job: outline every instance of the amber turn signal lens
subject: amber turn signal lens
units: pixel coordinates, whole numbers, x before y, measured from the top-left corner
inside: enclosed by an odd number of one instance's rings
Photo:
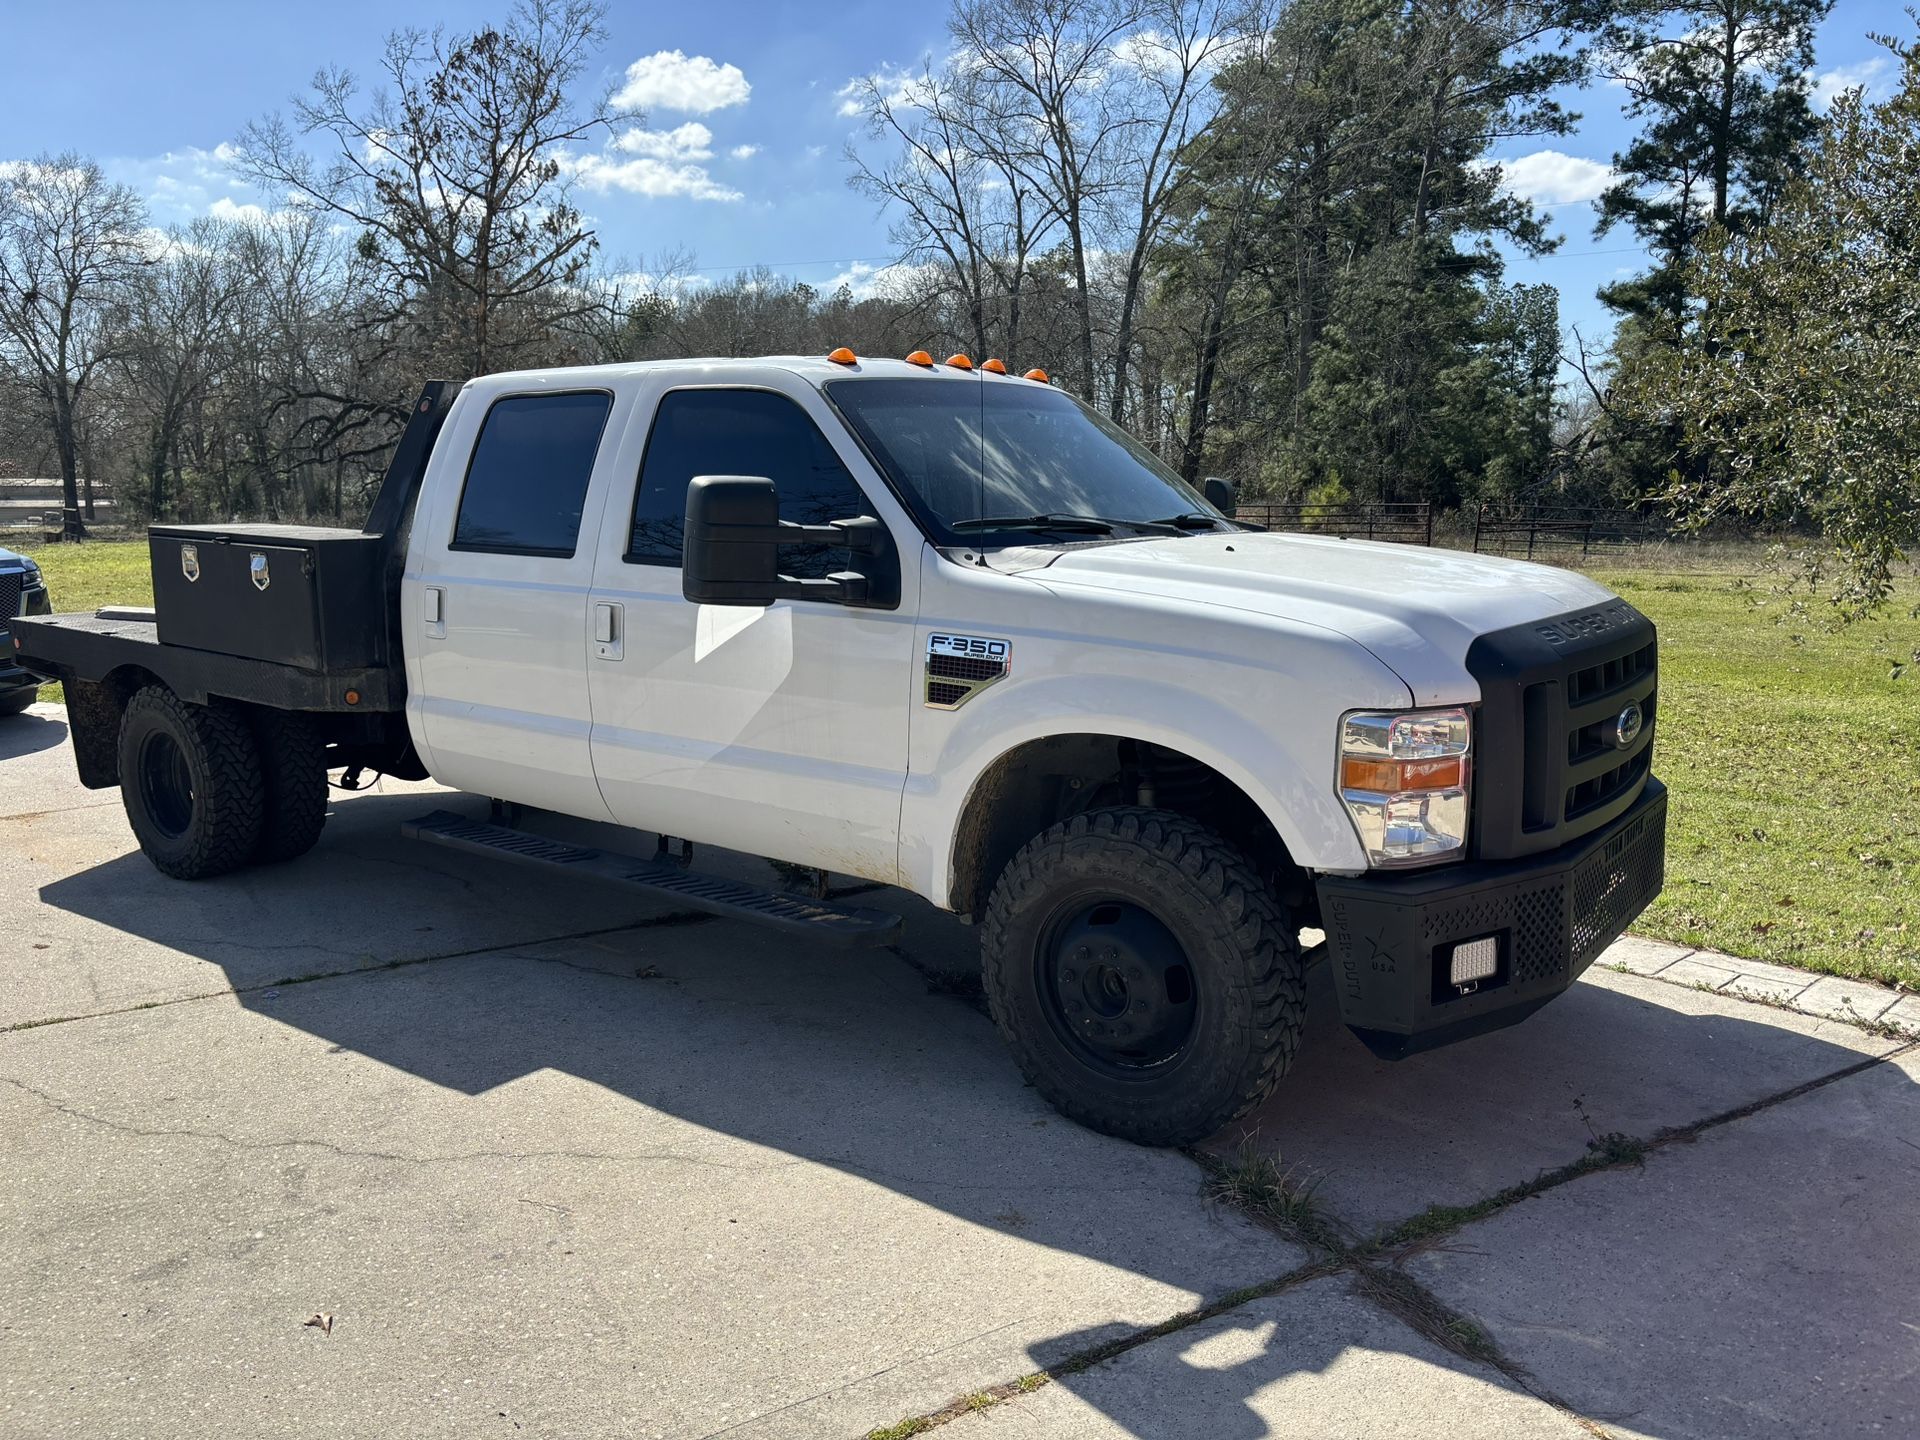
[[[916,350],[905,357],[905,362],[914,365],[924,367],[932,367],[934,363],[930,354],[923,350]]]
[[[969,357],[964,354],[958,353],[949,356],[945,363],[951,367],[969,370],[973,369],[973,363]]]
[[[980,367],[982,371],[1002,375],[1007,374],[1007,368],[1003,361],[997,358],[988,358]]]
[[[1464,760],[1458,757],[1425,760],[1397,761],[1347,757],[1342,760],[1341,785],[1343,789],[1385,793],[1402,793],[1410,791],[1452,789],[1464,785]]]
[[[1039,368],[1035,368],[1024,373],[1024,378],[1042,383],[1050,383],[1050,378],[1047,372]]]
[[[857,358],[855,354],[850,348],[842,346],[831,351],[827,357],[830,362],[845,365],[852,365],[857,363]]]

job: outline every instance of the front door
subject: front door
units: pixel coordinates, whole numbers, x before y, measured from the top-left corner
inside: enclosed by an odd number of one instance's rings
[[[445,463],[466,473],[432,478],[429,493],[448,497],[415,523],[428,528],[411,546],[404,618],[411,694],[434,778],[458,788],[586,818],[610,819],[593,774],[589,745],[591,716],[587,675],[588,598],[599,528],[618,445],[609,438],[606,463],[596,466],[604,437],[616,437],[630,407],[607,390],[543,388],[535,393],[469,393],[485,410],[449,416]]]
[[[643,453],[608,507],[592,596],[596,630],[588,661],[593,713],[592,761],[607,803],[622,824],[888,882],[898,878],[898,822],[905,781],[919,541],[850,438],[814,389],[771,371],[766,385],[679,386],[639,398],[643,412],[658,398]],[[686,489],[693,475],[762,475],[776,481],[783,519],[817,525],[866,513],[915,538],[903,552],[903,604],[894,611],[857,609],[826,601],[780,601],[766,608],[693,605],[682,597],[680,563]],[[820,545],[781,549],[784,573],[819,577],[850,564],[845,549]]]

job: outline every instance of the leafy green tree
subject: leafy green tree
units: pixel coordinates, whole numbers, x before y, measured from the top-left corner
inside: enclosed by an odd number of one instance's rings
[[[1729,516],[1778,524],[1812,521],[1826,544],[1807,556],[1804,577],[1849,618],[1885,603],[1900,565],[1920,544],[1920,347],[1916,347],[1916,276],[1920,276],[1920,46],[1885,41],[1903,65],[1903,86],[1892,99],[1869,107],[1857,90],[1838,99],[1818,138],[1804,176],[1787,182],[1764,228],[1721,227],[1709,232],[1684,280],[1700,297],[1699,320],[1635,370],[1622,398],[1646,418],[1679,425],[1689,451],[1711,463],[1674,475],[1672,501],[1696,524]]]
[[[1686,265],[1710,226],[1742,233],[1764,223],[1782,188],[1797,171],[1816,122],[1808,98],[1815,28],[1832,7],[1830,0],[1629,0],[1604,34],[1610,69],[1629,94],[1624,113],[1644,127],[1629,147],[1612,158],[1619,179],[1602,195],[1596,235],[1625,224],[1656,257],[1652,271],[1601,289],[1601,300],[1621,314],[1640,318],[1657,313],[1677,323],[1687,312]]]
[[[1180,465],[1189,475],[1211,470],[1296,492],[1337,469],[1359,498],[1457,500],[1528,478],[1545,459],[1551,391],[1536,324],[1521,321],[1516,295],[1502,291],[1495,237],[1533,254],[1553,248],[1541,215],[1506,192],[1488,154],[1495,142],[1564,133],[1573,124],[1557,93],[1586,74],[1585,40],[1597,20],[1593,4],[1450,1],[1409,5],[1383,0],[1295,0],[1268,35],[1223,72],[1221,140],[1192,156],[1198,175],[1165,261],[1171,307],[1184,315],[1192,368]],[[1468,415],[1476,403],[1526,422],[1487,424]],[[1544,289],[1521,307],[1537,315]],[[1503,436],[1497,455],[1480,440]]]

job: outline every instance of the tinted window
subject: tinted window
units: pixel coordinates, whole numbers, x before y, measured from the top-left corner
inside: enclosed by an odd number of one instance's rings
[[[636,498],[628,561],[678,566],[681,561],[686,493],[690,480],[699,474],[771,477],[779,492],[781,519],[814,526],[871,513],[859,487],[812,420],[791,399],[768,391],[703,389],[668,392],[661,401],[648,440]],[[816,579],[849,564],[846,548],[809,545],[781,548],[779,564],[783,573]]]
[[[1151,453],[1106,419],[1063,393],[1034,383],[940,378],[867,378],[829,383],[827,393],[892,480],[940,529],[984,518],[1066,514],[1145,522],[1185,513],[1212,515],[1214,509]],[[968,544],[994,543],[991,533],[972,528],[964,537]],[[961,538],[947,530],[945,544]]]
[[[451,549],[569,557],[574,555],[588,483],[612,397],[600,392],[508,397],[495,402],[488,411],[468,469]]]

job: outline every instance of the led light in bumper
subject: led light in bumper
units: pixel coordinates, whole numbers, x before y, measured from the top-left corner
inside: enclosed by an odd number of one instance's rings
[[[1449,856],[1463,849],[1467,835],[1470,770],[1470,720],[1463,707],[1392,714],[1359,713],[1343,719],[1340,755],[1340,794],[1373,866],[1417,864]]]
[[[1451,951],[1449,970],[1449,982],[1456,987],[1469,986],[1492,977],[1498,969],[1498,937],[1489,936],[1456,944]]]

